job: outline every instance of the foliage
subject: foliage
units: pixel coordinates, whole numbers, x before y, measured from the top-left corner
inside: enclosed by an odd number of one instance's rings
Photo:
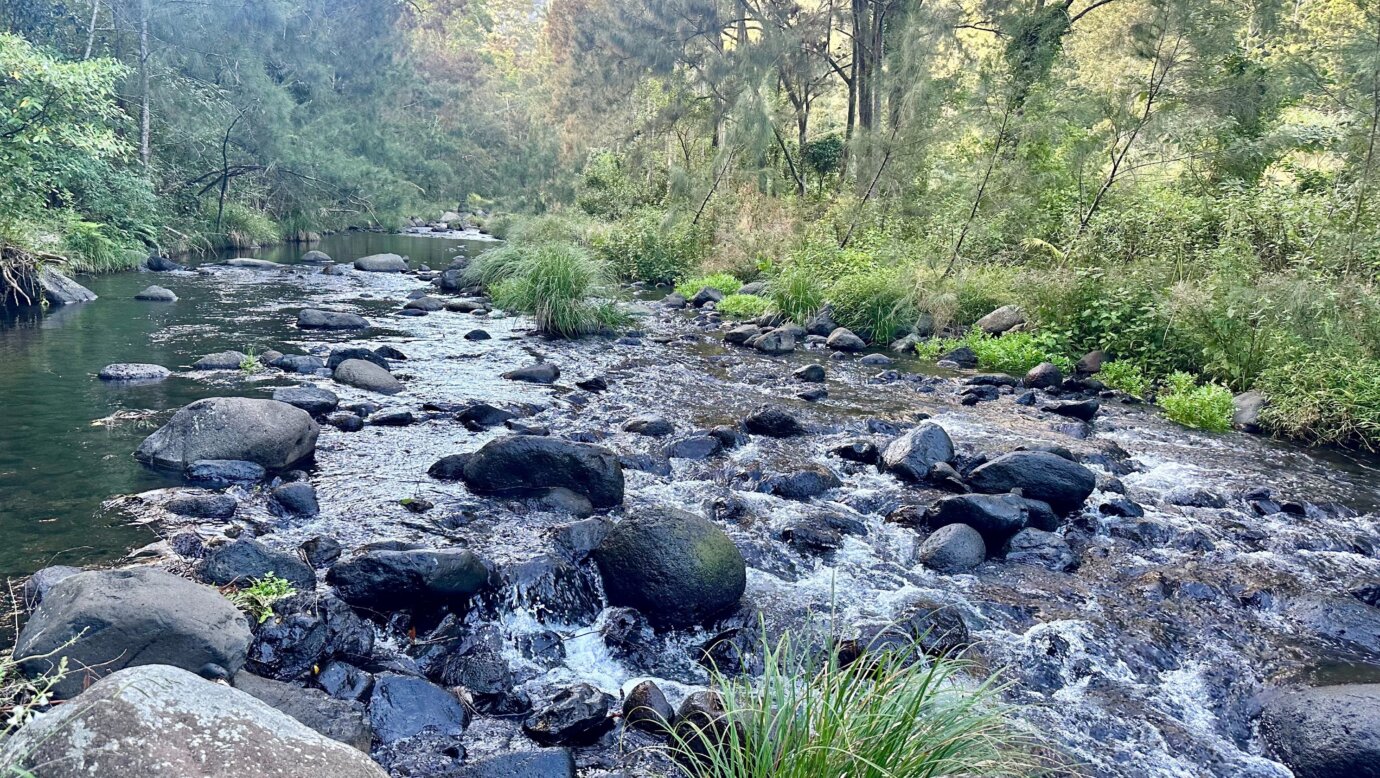
[[[249,586],[231,590],[227,594],[228,599],[237,607],[249,614],[258,623],[262,624],[274,615],[273,604],[282,599],[296,594],[296,590],[290,582],[277,576],[272,572],[268,572],[264,577],[252,580]]]
[[[1230,431],[1234,408],[1232,392],[1221,385],[1210,383],[1198,384],[1192,375],[1184,372],[1175,372],[1166,377],[1164,390],[1156,399],[1168,418],[1185,426],[1217,432]]]
[[[692,297],[702,289],[707,288],[714,289],[726,295],[735,295],[742,285],[741,281],[732,275],[725,273],[715,273],[710,275],[695,277],[676,284],[675,291],[688,298]]]
[[[974,328],[962,341],[962,345],[967,345],[976,353],[979,366],[984,369],[1021,376],[1043,362],[1053,363],[1066,373],[1072,369],[1073,361],[1066,353],[1056,347],[1049,336],[1024,332],[1012,332],[997,336],[991,336]]]
[[[789,266],[781,271],[768,285],[768,296],[774,309],[795,323],[804,323],[816,314],[824,306],[826,291],[818,275],[808,266],[801,264]]]
[[[1096,376],[1097,380],[1112,389],[1120,391],[1135,397],[1143,397],[1149,389],[1149,382],[1141,369],[1134,363],[1127,361],[1111,361],[1103,364]]]
[[[1267,369],[1260,378],[1259,386],[1270,400],[1262,412],[1261,423],[1274,432],[1314,443],[1358,446],[1373,451],[1380,450],[1380,361],[1338,354],[1312,353]]]
[[[575,337],[624,323],[626,319],[611,301],[599,299],[607,280],[605,268],[588,250],[572,244],[555,242],[515,243],[506,247],[483,254],[472,264],[467,276],[485,285],[498,307],[533,315],[540,333],[557,337]]]
[[[835,321],[866,339],[882,343],[889,342],[897,332],[914,324],[918,313],[909,289],[896,278],[895,274],[881,271],[846,274],[831,285],[828,295]]]
[[[651,204],[651,198],[644,188],[634,183],[629,177],[619,156],[610,150],[598,150],[590,153],[582,172],[576,195],[576,204],[585,212],[592,216],[615,220],[623,217],[640,207]]]
[[[848,662],[837,647],[825,652],[812,651],[788,634],[774,644],[764,638],[761,678],[738,678],[711,669],[711,685],[723,699],[724,720],[681,724],[673,730],[670,748],[682,773],[693,778],[815,778],[822,776],[889,778],[896,776],[1029,776],[1038,772],[1038,760],[1030,754],[1036,744],[1009,723],[1010,711],[998,700],[1000,688],[991,680],[971,686],[962,677],[977,668],[950,658],[925,658],[915,644],[873,648],[857,661]]]
[[[630,214],[594,240],[594,247],[598,255],[620,279],[659,283],[673,282],[683,278],[696,270],[706,256],[706,233],[690,221],[653,208],[642,208]]]
[[[20,663],[14,659],[12,651],[0,652],[0,715],[4,716],[0,729],[0,738],[6,738],[22,727],[52,703],[52,690],[68,673],[68,657],[64,655],[66,650],[78,638],[73,638],[58,648],[46,654],[27,658],[25,662],[46,664],[50,668],[32,677],[21,670]]]
[[[737,294],[730,294],[716,305],[716,310],[726,316],[737,319],[745,319],[758,317],[765,313],[770,307],[771,303],[766,299],[757,295]]]
[[[253,348],[250,347],[245,350],[245,356],[240,363],[239,368],[245,375],[253,375],[263,370],[263,366],[260,361]]]

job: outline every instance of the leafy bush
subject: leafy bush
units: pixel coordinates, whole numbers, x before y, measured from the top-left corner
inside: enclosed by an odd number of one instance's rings
[[[914,323],[918,314],[910,290],[895,273],[874,271],[847,275],[837,280],[830,289],[829,296],[834,318],[840,325],[848,328],[863,337],[880,343],[889,342],[897,331]]]
[[[1048,336],[1023,332],[1013,332],[998,336],[990,336],[978,330],[972,330],[962,342],[972,348],[977,355],[979,366],[986,369],[1018,376],[1024,374],[1039,364],[1045,362],[1053,363],[1066,373],[1072,369],[1074,363],[1067,355],[1057,348]]]
[[[740,319],[754,318],[765,313],[770,306],[770,302],[764,298],[755,295],[731,294],[726,297],[716,305],[716,310],[729,317]]]
[[[790,265],[781,272],[768,287],[768,295],[774,309],[786,316],[789,320],[802,324],[816,314],[825,303],[825,290],[817,272],[805,265]]]
[[[625,169],[622,158],[612,150],[598,150],[590,154],[582,171],[576,194],[576,203],[585,212],[593,216],[612,219],[619,219],[638,207],[648,204],[652,199],[646,187],[633,179]]]
[[[137,267],[146,256],[140,252],[134,251],[111,236],[104,225],[87,221],[73,220],[64,225],[63,243],[71,263],[70,268],[80,272],[109,272]]]
[[[732,275],[725,273],[715,273],[710,275],[700,276],[683,281],[676,285],[675,291],[688,298],[692,297],[702,289],[707,288],[715,289],[726,295],[734,295],[742,287],[742,282]]]
[[[960,681],[962,674],[975,668],[955,660],[925,658],[914,644],[872,651],[849,663],[837,648],[824,653],[805,650],[786,635],[774,646],[764,638],[763,675],[757,679],[731,677],[712,669],[711,681],[726,709],[724,719],[682,722],[672,732],[670,749],[683,773],[694,778],[818,778],[825,775],[855,778],[888,778],[904,776],[1028,775],[1037,773],[1039,760],[1031,754],[1036,744],[1010,724],[1009,711],[998,699],[1000,689],[990,681],[973,686]]]
[[[1112,361],[1103,364],[1095,378],[1108,387],[1136,397],[1143,397],[1149,387],[1149,382],[1142,370],[1132,362],[1126,361]]]
[[[507,239],[513,242],[530,244],[539,243],[567,243],[581,245],[587,244],[592,225],[588,219],[572,215],[558,214],[547,214],[541,216],[531,217],[514,220],[506,232]]]
[[[1185,426],[1217,432],[1230,430],[1234,409],[1233,396],[1229,389],[1217,384],[1209,383],[1199,385],[1191,374],[1179,371],[1171,374],[1165,378],[1165,391],[1159,395],[1158,402],[1168,418]]]
[[[248,248],[253,246],[277,243],[281,237],[281,229],[267,214],[249,205],[235,202],[226,202],[222,216],[220,233],[224,238],[226,244],[236,248]],[[205,216],[214,226],[215,215],[214,211]]]
[[[574,337],[625,322],[625,318],[611,302],[596,300],[606,280],[603,266],[586,249],[570,244],[554,243],[515,244],[480,255],[467,272],[466,277],[484,284],[497,306],[532,315],[536,320],[538,330],[545,334],[560,337]]]
[[[265,622],[274,615],[273,604],[282,599],[297,593],[290,582],[269,572],[262,578],[253,580],[250,586],[231,591],[226,595],[230,601],[261,624]]]
[[[641,208],[617,223],[605,233],[596,237],[593,243],[598,255],[619,278],[654,283],[669,283],[684,278],[696,270],[704,258],[708,249],[706,232],[686,219],[677,219],[653,208]]]
[[[1270,401],[1262,412],[1262,424],[1271,431],[1314,443],[1358,446],[1372,451],[1380,450],[1380,361],[1352,356],[1314,353],[1269,368],[1261,376],[1257,386]]]

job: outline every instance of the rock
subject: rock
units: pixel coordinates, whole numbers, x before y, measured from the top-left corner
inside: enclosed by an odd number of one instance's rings
[[[601,573],[610,604],[637,608],[659,627],[686,627],[706,622],[734,608],[746,589],[746,566],[741,552],[721,530],[703,517],[675,510],[632,515],[619,522],[592,554]]]
[[[1041,409],[1042,411],[1076,419],[1086,422],[1091,422],[1101,408],[1100,403],[1094,399],[1056,402],[1045,404]]]
[[[490,340],[491,336],[488,332],[482,329],[475,329],[468,332],[463,336],[465,340],[476,341]]]
[[[310,517],[318,515],[320,511],[315,489],[311,484],[304,481],[298,481],[278,486],[271,491],[271,499],[275,508],[286,516]]]
[[[333,698],[321,691],[261,677],[248,673],[240,673],[235,680],[235,687],[326,737],[345,744],[365,753],[369,751],[373,737],[372,729],[367,721],[361,704]]]
[[[315,679],[320,688],[333,698],[346,700],[365,701],[371,693],[374,679],[371,674],[345,662],[333,661],[321,667]]]
[[[694,307],[699,308],[711,303],[716,303],[721,302],[725,297],[724,293],[717,289],[710,287],[703,287],[693,297],[689,298],[688,303]]]
[[[446,305],[446,310],[453,312],[477,314],[478,313],[484,313],[488,311],[488,305],[481,300],[463,299],[449,301]]]
[[[563,748],[543,748],[537,750],[508,753],[492,756],[464,766],[455,772],[447,773],[445,778],[576,778],[576,765],[570,751]]]
[[[234,460],[198,460],[188,465],[184,472],[184,477],[190,481],[203,484],[211,488],[222,488],[236,484],[254,484],[265,480],[267,473],[263,467],[253,462]]]
[[[963,383],[968,386],[1016,387],[1020,384],[1020,381],[1014,377],[1003,374],[981,374],[967,378]]]
[[[278,357],[271,362],[271,366],[287,372],[312,375],[318,371],[325,368],[325,362],[318,357],[309,355],[286,354]]]
[[[950,574],[970,571],[986,559],[986,547],[981,535],[974,529],[964,524],[949,524],[932,533],[917,549],[917,560],[929,568],[941,573]]]
[[[823,383],[826,379],[826,372],[822,365],[812,364],[800,368],[793,372],[793,377],[798,380],[806,382],[817,383]]]
[[[710,753],[745,741],[745,734],[740,725],[731,724],[722,699],[718,693],[710,690],[692,692],[682,701],[677,711],[674,727],[674,741],[681,747],[690,751],[702,765]],[[730,734],[730,727],[737,729],[736,733]]]
[[[998,308],[978,320],[974,325],[989,335],[998,335],[1006,332],[1026,322],[1024,314],[1018,306],[1008,305]]]
[[[875,366],[891,364],[894,360],[882,354],[875,353],[864,355],[858,362],[864,365]]]
[[[953,444],[947,432],[936,423],[924,422],[917,427],[889,443],[881,454],[881,468],[902,480],[914,483],[924,482],[937,464],[951,462],[954,456]]]
[[[135,453],[135,458],[154,467],[182,469],[199,460],[238,460],[251,462],[270,470],[284,470],[313,456],[320,427],[305,411],[282,402],[271,400],[236,397],[219,397],[199,400],[178,410],[163,427],[144,440]]]
[[[363,257],[355,260],[353,265],[356,270],[367,272],[380,272],[389,273],[406,272],[408,267],[404,258],[399,255],[391,253],[384,253]]]
[[[514,435],[491,441],[461,463],[461,476],[472,491],[483,494],[524,496],[556,489],[566,489],[587,498],[594,510],[606,510],[622,503],[625,488],[622,467],[616,456],[605,448],[548,437]]]
[[[1089,376],[1099,373],[1106,360],[1106,356],[1104,352],[1100,350],[1094,350],[1084,355],[1076,364],[1074,371],[1076,376]]]
[[[560,369],[554,364],[544,362],[502,373],[502,377],[509,380],[541,384],[553,384],[560,376]]]
[[[276,271],[282,269],[283,266],[275,262],[253,258],[233,258],[225,261],[225,265],[231,267],[263,271]]]
[[[576,381],[575,385],[582,390],[596,393],[604,391],[608,389],[608,384],[606,380],[599,376],[593,376],[588,378]]]
[[[131,363],[118,363],[105,366],[98,374],[99,380],[117,382],[139,383],[160,381],[171,375],[171,371],[159,365]]]
[[[759,351],[771,355],[780,355],[792,352],[796,346],[796,339],[792,331],[785,327],[779,327],[756,337],[748,343]]]
[[[829,452],[845,460],[865,464],[875,464],[880,461],[880,452],[875,444],[867,440],[854,440],[832,448]]]
[[[374,349],[374,353],[378,356],[387,360],[404,361],[408,359],[407,355],[402,352],[398,349],[390,345],[385,344]]]
[[[810,335],[827,337],[840,328],[833,316],[833,307],[827,304],[803,324],[806,334]]]
[[[316,568],[324,567],[336,561],[341,556],[342,546],[338,541],[331,537],[318,535],[308,539],[300,544],[299,548],[309,564]]]
[[[333,378],[337,382],[358,388],[387,395],[396,395],[404,390],[403,384],[388,371],[371,362],[359,359],[347,359],[334,369]]]
[[[192,364],[192,370],[239,370],[249,358],[246,354],[236,351],[226,351],[205,355]]]
[[[723,444],[719,439],[711,435],[694,435],[673,442],[666,450],[666,457],[693,460],[703,460],[720,453],[723,449]]]
[[[187,269],[186,266],[176,262],[167,257],[162,256],[155,253],[151,253],[144,264],[147,270],[154,272],[164,272],[183,271]]]
[[[1177,506],[1218,509],[1225,508],[1227,504],[1226,498],[1221,495],[1205,489],[1196,487],[1181,486],[1171,489],[1164,497],[1164,501],[1168,504]]]
[[[859,352],[865,350],[866,342],[847,328],[840,327],[830,332],[825,345],[832,350],[847,352]]]
[[[626,726],[651,732],[660,733],[668,731],[674,718],[674,711],[661,690],[653,681],[647,680],[641,682],[632,688],[625,697],[622,708],[623,719]]]
[[[470,285],[466,278],[466,268],[454,268],[442,271],[432,282],[441,292],[454,293],[460,292]]]
[[[405,310],[417,310],[429,312],[434,312],[442,310],[446,302],[435,297],[423,296],[409,301],[403,305]]]
[[[68,699],[81,692],[89,678],[97,678],[132,665],[167,664],[211,677],[232,677],[244,664],[251,636],[245,616],[215,590],[153,568],[85,572],[69,577],[52,587],[19,634],[13,652],[26,676],[49,672],[65,657],[70,671],[53,688],[54,699]]]
[[[1057,520],[1047,504],[1010,494],[966,494],[941,498],[926,510],[926,523],[935,528],[961,522],[972,527],[982,535],[988,548],[1000,549],[1011,537],[1030,525],[1046,530],[1055,529]]]
[[[1283,689],[1267,694],[1262,706],[1260,722],[1260,733],[1271,755],[1287,766],[1297,778],[1373,778],[1380,775],[1380,684],[1347,684],[1309,688]]]
[[[671,422],[663,418],[654,416],[640,416],[630,420],[623,425],[624,431],[651,437],[663,437],[674,433],[675,427]]]
[[[353,313],[330,311],[308,308],[300,311],[298,315],[297,326],[301,329],[341,330],[364,329],[369,327],[368,321],[361,316]]]
[[[152,285],[139,292],[134,296],[134,300],[160,302],[176,302],[179,298],[175,293],[168,289],[156,285]]]
[[[83,572],[80,568],[62,565],[55,565],[42,568],[25,580],[22,589],[22,605],[26,610],[31,611],[39,605],[51,589],[59,583],[77,574]]]
[[[343,432],[357,432],[363,429],[364,425],[362,418],[356,414],[349,412],[338,412],[329,414],[326,418],[325,422]]]
[[[1079,508],[1095,488],[1096,479],[1092,472],[1083,466],[1069,461],[1055,454],[1041,451],[1017,451],[997,458],[978,467],[969,474],[968,483],[976,491],[991,494],[1003,494],[1019,487],[1026,498],[1047,502],[1058,514],[1066,514]]]
[[[203,494],[194,494],[182,493],[174,496],[164,505],[165,509],[175,514],[192,518],[225,520],[233,517],[238,505],[236,499],[230,495],[209,493]]]
[[[474,454],[462,453],[444,457],[432,464],[428,471],[428,475],[438,480],[449,481],[455,481],[462,480],[464,476],[464,466]]]
[[[316,577],[310,566],[295,554],[272,549],[257,540],[242,537],[230,542],[215,546],[207,550],[198,569],[198,576],[205,582],[219,586],[234,584],[243,587],[272,573],[278,577],[286,580],[299,590],[313,590],[316,585]]]
[[[1065,540],[1061,537],[1052,533],[1031,527],[1022,530],[1010,538],[1004,546],[1004,554],[1007,562],[1037,565],[1058,572],[1064,572],[1072,569],[1077,564],[1077,558]]]
[[[443,604],[453,601],[462,602],[485,588],[489,579],[489,571],[483,560],[467,549],[404,549],[400,550],[368,550],[336,563],[327,573],[326,582],[335,587],[341,599],[353,606],[382,611]]]
[[[97,299],[96,295],[88,289],[50,267],[45,265],[41,269],[37,278],[38,290],[48,304],[55,306],[93,301]]]
[[[416,420],[414,414],[406,408],[391,407],[381,409],[370,415],[366,421],[373,426],[387,426],[398,427],[412,425]]]
[[[240,690],[208,682],[176,667],[152,664],[123,670],[99,681],[79,697],[80,702],[62,706],[28,724],[5,743],[0,762],[48,778],[242,778],[246,776],[285,778],[307,775],[330,776],[334,778],[387,778],[387,774],[361,751],[324,736],[290,716]]]
[[[796,436],[805,434],[805,428],[796,418],[779,407],[771,406],[763,406],[743,420],[744,426],[750,434],[781,438]]]
[[[326,361],[326,367],[333,371],[345,361],[354,359],[367,361],[385,370],[392,370],[385,356],[377,351],[360,346],[343,346],[332,349]]]
[[[416,735],[429,727],[435,728],[437,734],[453,737],[459,737],[469,724],[470,715],[454,694],[424,679],[391,673],[383,673],[376,676],[368,705],[369,717],[376,737],[381,743],[386,744]]]
[[[1056,365],[1048,362],[1042,362],[1029,370],[1023,380],[1024,386],[1031,389],[1058,389],[1063,381],[1062,373]]]
[[[318,250],[312,250],[303,254],[299,261],[306,263],[321,264],[333,262],[333,259],[327,254]]]
[[[733,328],[724,334],[724,342],[733,345],[744,345],[757,336],[762,334],[762,330],[757,326],[744,324]]]
[[[523,723],[523,732],[542,745],[561,745],[576,746],[591,745],[614,726],[614,720],[608,716],[615,701],[613,697],[588,684],[580,683],[561,691],[547,704],[534,711]]]
[[[976,354],[970,346],[960,346],[944,354],[939,358],[938,362],[945,363],[949,363],[959,368],[968,369],[975,369],[978,365],[978,359]]]
[[[1260,423],[1261,413],[1268,404],[1268,400],[1262,392],[1256,390],[1252,390],[1234,396],[1234,411],[1232,419],[1232,424],[1235,429],[1249,433],[1259,433],[1261,429]]]
[[[476,402],[463,409],[456,415],[456,419],[471,429],[478,428],[482,429],[501,425],[508,421],[518,417],[516,413],[481,402]]]
[[[274,390],[272,399],[301,409],[314,416],[321,416],[332,412],[339,406],[339,399],[337,395],[327,390],[310,386],[282,387]]]
[[[825,492],[842,486],[842,482],[834,473],[823,467],[816,466],[790,474],[779,474],[768,476],[761,481],[760,490],[789,500],[806,501]]]

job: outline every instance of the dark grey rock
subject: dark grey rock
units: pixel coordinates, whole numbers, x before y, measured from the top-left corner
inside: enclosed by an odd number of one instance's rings
[[[321,691],[261,677],[248,673],[240,673],[235,680],[235,687],[326,737],[367,753],[372,743],[373,731],[366,719],[363,704],[333,698]]]
[[[1064,539],[1053,533],[1031,527],[1019,531],[1007,541],[1004,548],[1004,555],[1008,562],[1037,565],[1055,571],[1062,572],[1070,570],[1077,565],[1077,557]]]
[[[544,384],[551,384],[560,378],[560,369],[554,364],[544,362],[502,373],[502,377],[509,380],[531,383]]]
[[[134,296],[134,300],[157,302],[175,302],[179,299],[177,295],[169,289],[156,285],[152,285],[139,292]]]
[[[287,372],[312,375],[326,366],[324,361],[318,357],[309,355],[286,354],[276,358],[269,364],[274,367]]]
[[[377,739],[385,744],[417,735],[429,727],[435,728],[438,734],[454,737],[461,735],[470,722],[470,715],[457,697],[447,690],[424,679],[391,673],[383,673],[376,676],[368,705],[369,717]]]
[[[831,332],[828,336],[826,346],[832,350],[847,352],[859,352],[865,350],[866,342],[847,328],[839,327]]]
[[[547,437],[515,435],[491,441],[461,462],[461,476],[472,491],[482,494],[522,496],[557,488],[569,490],[588,499],[594,510],[606,510],[622,503],[624,490],[622,467],[617,457],[605,448]]]
[[[360,346],[341,346],[332,349],[326,361],[326,367],[333,371],[342,363],[348,360],[363,360],[372,363],[385,370],[391,370],[390,366],[385,355],[379,351]]]
[[[772,406],[763,406],[743,420],[744,425],[749,433],[762,436],[783,438],[805,434],[805,428],[796,418],[781,408]]]
[[[250,359],[244,352],[235,351],[226,351],[204,355],[191,365],[193,370],[239,370],[244,363]]]
[[[267,475],[266,469],[256,463],[238,460],[198,460],[188,465],[183,474],[190,481],[203,484],[211,488],[222,488],[235,484],[253,484],[263,481]]]
[[[542,745],[561,745],[574,746],[589,745],[595,742],[606,732],[613,728],[614,722],[609,714],[615,702],[613,697],[588,684],[581,683],[563,690],[548,703],[539,707],[523,723],[523,732]]]
[[[405,550],[371,550],[356,554],[336,563],[327,573],[326,581],[336,589],[340,598],[351,605],[383,611],[393,609],[444,604],[448,602],[463,602],[486,587],[489,580],[489,570],[483,560],[467,549],[409,549]]]
[[[299,590],[313,590],[316,584],[316,577],[310,566],[295,554],[270,548],[256,540],[242,537],[233,541],[212,547],[206,551],[198,570],[198,576],[205,582],[219,586],[229,585],[248,586],[251,582],[264,578],[270,573],[288,581]]]
[[[359,315],[345,312],[326,311],[308,308],[300,311],[298,315],[297,326],[302,329],[343,330],[365,329],[369,327],[368,321]]]
[[[622,426],[625,431],[651,437],[665,437],[675,432],[674,424],[664,418],[653,416],[640,416],[630,420]]]
[[[1023,386],[1032,389],[1058,389],[1063,381],[1062,371],[1055,365],[1048,362],[1043,362],[1030,369],[1023,379]]]
[[[970,571],[986,559],[986,547],[981,535],[974,529],[964,524],[949,524],[937,530],[924,540],[917,551],[917,560],[929,568],[941,573],[958,573]]]
[[[952,461],[954,454],[952,441],[945,430],[934,422],[925,422],[888,444],[881,454],[881,468],[902,480],[919,484],[927,479],[936,465]]]
[[[282,513],[289,516],[306,517],[317,516],[320,511],[315,489],[311,484],[304,481],[298,481],[278,486],[271,491],[271,499],[275,508]]]
[[[339,404],[339,399],[337,395],[327,390],[310,386],[281,387],[274,390],[272,400],[285,403],[301,409],[314,416],[320,416],[333,412]]]
[[[222,520],[232,518],[238,506],[237,500],[230,495],[210,493],[182,493],[174,496],[164,505],[165,509],[172,513],[193,518]]]
[[[270,470],[283,470],[314,455],[319,428],[308,413],[290,405],[272,400],[237,397],[218,397],[196,401],[177,411],[166,425],[144,440],[135,453],[136,459],[156,467],[181,469],[198,460],[238,460],[252,462]]]
[[[1020,488],[1024,497],[1048,503],[1058,514],[1066,514],[1080,507],[1094,489],[1096,480],[1092,472],[1085,467],[1048,452],[1038,451],[1017,451],[997,458],[975,469],[968,477],[968,483],[976,491],[991,494],[1001,494]]]
[[[1262,707],[1260,733],[1272,756],[1287,766],[1297,778],[1377,778],[1380,774],[1380,684],[1348,684],[1344,685],[1278,690],[1268,695]]]

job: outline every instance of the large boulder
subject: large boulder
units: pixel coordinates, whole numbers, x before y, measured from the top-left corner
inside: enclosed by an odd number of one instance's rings
[[[358,359],[370,362],[386,370],[392,370],[385,356],[377,351],[361,346],[338,346],[332,348],[326,362],[326,367],[333,371],[343,362],[352,359]]]
[[[1260,732],[1272,755],[1287,766],[1297,778],[1380,778],[1380,684],[1352,684],[1276,691],[1265,699],[1260,722]]]
[[[1047,503],[1058,513],[1065,514],[1080,507],[1097,485],[1095,475],[1085,467],[1052,453],[1041,451],[1017,451],[997,458],[975,469],[968,477],[969,484],[975,491],[990,494],[1002,494],[1018,488],[1026,498]]]
[[[927,509],[926,520],[933,529],[957,523],[970,525],[981,534],[988,548],[994,550],[1001,548],[1010,538],[1028,526],[1047,531],[1055,529],[1058,521],[1047,504],[1010,494],[965,494],[941,498]]]
[[[46,265],[39,273],[37,279],[38,290],[49,304],[55,306],[74,303],[88,302],[98,299],[96,295],[88,289]]]
[[[881,467],[902,480],[914,483],[924,482],[936,465],[952,461],[954,454],[953,443],[946,431],[940,426],[932,422],[924,422],[912,430],[892,441],[882,452]]]
[[[389,273],[406,272],[408,268],[406,261],[402,256],[391,253],[382,253],[355,259],[354,266],[356,270],[368,272],[384,272]]]
[[[614,720],[608,716],[615,702],[612,696],[588,684],[580,683],[561,691],[548,703],[535,710],[523,723],[523,731],[532,739],[546,746],[559,745],[578,746],[589,745],[597,741],[602,734],[613,728]]]
[[[254,580],[263,579],[271,573],[289,582],[299,590],[315,589],[316,579],[313,569],[296,554],[272,549],[257,540],[242,537],[230,542],[215,546],[207,551],[198,569],[199,577],[205,582],[219,586],[232,584],[246,586]]]
[[[917,550],[917,560],[927,567],[941,573],[949,574],[966,572],[971,570],[984,561],[986,554],[986,546],[980,533],[965,524],[950,524],[939,529],[926,538]]]
[[[792,415],[780,407],[772,406],[763,406],[743,419],[743,424],[749,433],[762,436],[783,438],[801,435],[806,432],[805,427]]]
[[[463,601],[485,588],[489,579],[489,570],[483,560],[472,552],[464,549],[414,549],[386,550],[365,551],[338,562],[328,571],[326,579],[336,590],[341,599],[354,606],[380,610],[438,605],[453,601]]]
[[[6,741],[0,755],[0,766],[50,778],[217,778],[327,776],[334,778],[386,778],[387,774],[361,751],[319,734],[301,722],[242,691],[206,681],[176,667],[153,664],[119,671],[95,684],[71,704],[61,706],[30,723]]]
[[[1024,323],[1026,318],[1020,308],[1012,305],[1007,305],[998,308],[976,321],[975,326],[990,335],[998,335],[1006,332]]]
[[[200,399],[182,408],[160,429],[144,440],[135,453],[136,458],[155,467],[182,469],[199,460],[238,460],[252,462],[270,470],[283,470],[314,455],[319,426],[308,413],[291,405],[273,400],[233,397]]]
[[[140,301],[163,302],[175,302],[179,299],[177,295],[169,289],[156,285],[152,285],[135,294],[134,299]]]
[[[193,370],[238,370],[249,359],[248,355],[242,352],[231,350],[204,355],[191,365]]]
[[[606,510],[622,503],[624,495],[624,478],[621,464],[616,456],[606,448],[549,437],[515,435],[491,441],[463,461],[460,475],[470,489],[481,494],[526,496],[544,494],[556,489],[567,490],[586,497],[595,510]]]
[[[335,699],[318,689],[312,689],[243,672],[235,678],[235,687],[276,709],[324,736],[367,753],[372,743],[373,732],[364,714],[363,704],[354,701]]]
[[[339,397],[332,392],[314,386],[301,386],[297,387],[282,387],[275,389],[272,395],[273,400],[285,403],[301,409],[314,416],[321,416],[332,412],[339,406]]]
[[[1023,380],[1024,387],[1035,389],[1056,389],[1060,387],[1064,379],[1061,370],[1051,362],[1041,362],[1027,372]]]
[[[104,381],[138,383],[150,383],[160,381],[171,375],[171,371],[161,365],[133,363],[118,363],[105,366],[98,374],[98,378]]]
[[[1232,422],[1234,428],[1241,431],[1251,433],[1257,433],[1261,431],[1260,423],[1262,412],[1268,404],[1268,400],[1264,394],[1257,390],[1251,390],[1235,396],[1233,401],[1234,407]]]
[[[69,672],[52,689],[55,699],[68,699],[80,693],[89,678],[97,678],[132,665],[167,664],[210,677],[233,677],[244,664],[251,637],[246,617],[215,590],[150,567],[124,570],[86,572],[70,576],[51,588],[19,634],[13,652],[27,676],[50,672],[62,658],[68,661]]]
[[[325,311],[318,309],[308,308],[300,311],[298,315],[297,326],[301,329],[341,330],[366,329],[369,325],[368,321],[359,315],[345,312]]]
[[[337,382],[358,388],[389,395],[397,394],[403,391],[404,385],[387,370],[372,362],[359,359],[347,359],[339,364],[334,370],[333,377]]]
[[[735,608],[746,588],[746,566],[740,550],[715,524],[697,515],[675,510],[630,515],[617,525],[592,553],[600,570],[610,604],[632,607],[644,613],[654,624],[664,627],[687,627],[706,622]]]

